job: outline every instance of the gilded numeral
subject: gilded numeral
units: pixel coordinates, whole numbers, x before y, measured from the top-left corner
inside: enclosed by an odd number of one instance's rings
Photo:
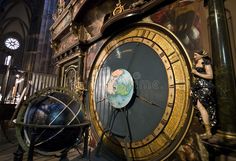
[[[164,132],[162,133],[164,138],[167,140],[171,140],[171,139],[168,135],[168,134]]]
[[[172,69],[170,65],[167,69],[167,70],[171,70]]]
[[[166,53],[162,52],[158,55],[162,58],[164,56],[166,55],[164,54]]]
[[[167,106],[171,108],[173,108],[173,106],[174,104],[169,102]]]
[[[178,57],[177,59],[174,59],[170,60],[170,63],[173,64],[179,61]]]
[[[149,36],[147,37],[151,40],[153,40],[156,34],[154,32],[150,32]]]
[[[167,124],[167,120],[163,119],[162,119],[160,123],[164,126]]]
[[[170,61],[171,64],[173,64],[179,61],[179,58],[177,54],[174,53],[176,52],[172,52],[172,53],[168,55],[168,57]]]
[[[174,84],[176,85],[185,85],[185,82],[178,82],[176,83]]]
[[[171,57],[175,52],[174,51],[172,52],[168,55],[166,56]]]
[[[146,30],[145,29],[144,37],[148,38],[148,37],[150,33],[150,31]]]

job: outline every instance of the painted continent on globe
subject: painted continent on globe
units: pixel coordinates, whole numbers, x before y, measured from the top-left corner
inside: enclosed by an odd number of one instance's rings
[[[133,95],[134,83],[131,74],[126,70],[122,69],[118,69],[113,72],[112,73],[109,80],[107,84],[107,90],[106,88],[107,96],[108,100],[111,105],[116,108],[122,108],[126,106],[130,101]]]

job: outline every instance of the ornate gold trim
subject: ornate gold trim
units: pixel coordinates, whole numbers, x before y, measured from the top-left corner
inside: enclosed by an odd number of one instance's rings
[[[221,130],[217,130],[216,136],[217,134],[218,136],[223,137],[227,139],[236,139],[236,133],[226,132]]]
[[[124,5],[126,4],[122,5],[121,6],[121,1],[119,0],[119,1],[116,5],[115,9],[113,11],[113,16],[114,16],[123,12],[124,10]]]

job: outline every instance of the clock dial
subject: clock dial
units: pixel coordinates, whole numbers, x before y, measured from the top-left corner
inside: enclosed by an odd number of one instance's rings
[[[5,41],[5,46],[10,49],[13,50],[17,50],[20,46],[20,42],[15,38],[9,37],[11,38],[7,38]]]
[[[127,156],[140,160],[162,159],[169,155],[177,146],[182,139],[188,127],[192,112],[189,96],[190,91],[189,60],[183,47],[174,35],[160,26],[140,23],[110,39],[104,46],[99,53],[93,67],[91,75],[89,92],[90,114],[94,130],[98,139],[109,128],[113,135],[111,137],[105,134],[109,143],[113,146],[120,146],[124,148],[127,144],[129,151]],[[113,79],[113,73],[119,71],[119,75],[112,85],[110,83]],[[122,104],[126,102],[121,110],[117,110],[116,104]],[[128,84],[126,80],[133,79],[133,86]],[[128,144],[121,138],[129,138]],[[113,100],[110,100],[111,93]]]

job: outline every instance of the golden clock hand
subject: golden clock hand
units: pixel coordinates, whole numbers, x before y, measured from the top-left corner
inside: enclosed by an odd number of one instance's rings
[[[153,102],[148,100],[144,97],[143,96],[139,96],[135,94],[136,97],[145,102],[149,104],[153,105],[157,107],[162,108],[161,106]]]

